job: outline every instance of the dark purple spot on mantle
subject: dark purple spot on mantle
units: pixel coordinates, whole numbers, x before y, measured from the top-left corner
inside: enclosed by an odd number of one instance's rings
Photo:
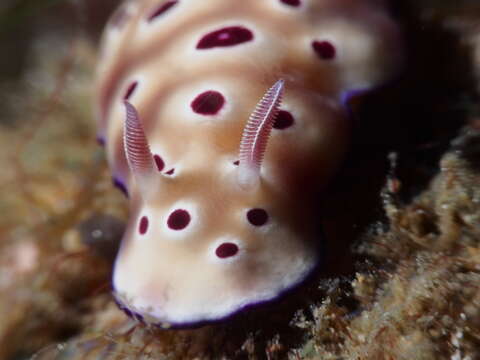
[[[237,160],[232,163],[236,166],[238,166],[240,161],[238,160]]]
[[[326,41],[313,41],[312,43],[312,47],[318,56],[322,59],[326,60],[330,60],[334,58],[336,54],[336,50],[334,46],[330,42]]]
[[[300,0],[279,0],[283,3],[287,5],[296,7],[300,5],[301,4]]]
[[[247,218],[250,223],[255,226],[260,226],[265,224],[268,220],[268,216],[267,212],[263,209],[259,208],[255,208],[250,210],[247,212]]]
[[[294,121],[294,119],[291,113],[287,111],[281,109],[278,113],[277,117],[273,125],[273,128],[281,130],[289,127],[293,125]]]
[[[173,175],[175,170],[173,167],[172,169],[171,169],[164,174],[170,175]]]
[[[153,157],[158,170],[159,171],[161,172],[164,168],[165,164],[163,160],[159,155],[155,154]]]
[[[216,91],[210,90],[202,93],[197,96],[191,103],[191,107],[194,112],[199,114],[206,115],[214,115],[218,113],[223,106],[225,102],[223,95]]]
[[[190,222],[190,215],[186,210],[182,209],[177,209],[171,213],[167,221],[167,224],[170,229],[175,230],[181,230],[188,226]]]
[[[140,220],[139,227],[139,232],[142,236],[143,235],[147,232],[149,223],[148,217],[144,216],[142,216]]]
[[[163,4],[149,16],[148,21],[150,22],[160,15],[162,14],[178,3],[178,1],[176,0],[172,0],[174,1],[168,1]]]
[[[105,145],[105,138],[102,136],[97,136],[96,140],[98,145],[102,146],[103,148]]]
[[[117,188],[127,197],[129,196],[128,191],[124,183],[119,179],[115,177],[113,178],[112,179],[113,185]]]
[[[223,243],[216,248],[215,254],[220,258],[224,258],[231,257],[237,254],[239,250],[238,246],[236,244],[226,242],[228,243]]]
[[[249,29],[239,26],[233,26],[231,27],[226,27],[212,32],[208,34],[201,38],[196,47],[198,49],[208,49],[216,47],[222,47],[231,46],[243,43],[249,41],[253,40],[253,33]]]
[[[126,92],[125,91],[124,100],[126,100],[130,99],[130,98],[137,87],[139,82],[135,81],[129,85]]]

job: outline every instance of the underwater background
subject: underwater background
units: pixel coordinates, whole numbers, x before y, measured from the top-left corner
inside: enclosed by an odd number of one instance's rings
[[[344,165],[327,190],[319,217],[326,235],[325,266],[311,282],[280,301],[236,316],[227,322],[190,330],[166,331],[145,327],[126,317],[114,304],[110,291],[111,268],[125,224],[129,204],[112,184],[103,149],[97,145],[92,99],[99,38],[105,22],[120,1],[108,0],[1,0],[0,9],[0,203],[0,360],[40,359],[455,359],[480,359],[480,105],[480,3],[475,0],[406,0],[394,3],[391,10],[404,30],[408,62],[400,78],[362,99],[353,99],[353,144]]]

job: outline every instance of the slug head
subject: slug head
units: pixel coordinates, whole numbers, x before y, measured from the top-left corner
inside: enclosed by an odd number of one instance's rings
[[[126,103],[127,117],[125,129],[125,148],[130,169],[133,176],[130,219],[115,266],[113,278],[115,296],[121,307],[147,323],[160,325],[165,328],[186,326],[223,319],[249,306],[275,299],[287,290],[300,283],[312,272],[318,262],[318,235],[314,211],[309,211],[304,203],[292,203],[290,198],[281,194],[261,179],[259,170],[263,153],[280,101],[284,81],[279,81],[267,92],[247,124],[240,149],[240,166],[233,165],[221,176],[201,164],[221,162],[221,158],[214,158],[206,152],[204,161],[190,161],[185,159],[185,165],[180,174],[170,177],[152,171],[153,158],[137,113],[132,105]],[[247,187],[238,174],[246,169],[259,180],[249,182]],[[252,158],[251,166],[241,162]]]
[[[248,306],[274,299],[306,278],[318,262],[318,235],[311,226],[313,220],[297,216],[288,218],[275,201],[268,201],[271,193],[262,183],[253,192],[239,190],[233,171],[228,185],[213,183],[215,188],[205,191],[201,182],[193,187],[185,181],[164,187],[170,193],[156,196],[152,201],[143,201],[139,195],[132,200],[133,212],[116,261],[113,281],[116,298],[132,312],[140,314],[147,323],[160,324],[165,327],[187,325],[223,319]],[[181,195],[173,187],[181,186],[184,190]]]

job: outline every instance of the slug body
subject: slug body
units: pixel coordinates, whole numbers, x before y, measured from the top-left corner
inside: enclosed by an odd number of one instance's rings
[[[378,0],[180,0],[176,1],[144,0],[126,2],[117,11],[106,28],[98,70],[97,99],[100,141],[105,142],[108,161],[116,182],[128,193],[130,200],[130,218],[115,264],[113,279],[114,294],[121,308],[144,322],[168,328],[186,326],[223,319],[249,306],[274,299],[303,281],[318,265],[320,257],[318,195],[340,163],[347,147],[349,130],[345,100],[351,93],[371,89],[391,78],[399,66],[400,34]]]

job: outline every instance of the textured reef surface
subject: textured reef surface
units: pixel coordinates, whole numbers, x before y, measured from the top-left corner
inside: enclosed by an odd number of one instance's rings
[[[0,98],[3,108],[0,117],[0,318],[0,359],[249,359],[477,359],[480,355],[480,111],[478,94],[480,73],[480,6],[474,1],[441,2],[432,0],[406,1],[395,12],[404,29],[409,56],[406,71],[398,80],[361,101],[351,101],[355,112],[352,149],[344,165],[327,192],[321,216],[327,239],[325,267],[310,283],[276,303],[240,315],[224,323],[190,330],[168,331],[138,325],[117,308],[111,295],[110,282],[112,264],[125,223],[128,205],[121,192],[113,188],[103,149],[95,144],[96,127],[92,114],[92,87],[99,32],[116,1],[10,1],[0,4],[0,40],[7,55],[0,59]]]

